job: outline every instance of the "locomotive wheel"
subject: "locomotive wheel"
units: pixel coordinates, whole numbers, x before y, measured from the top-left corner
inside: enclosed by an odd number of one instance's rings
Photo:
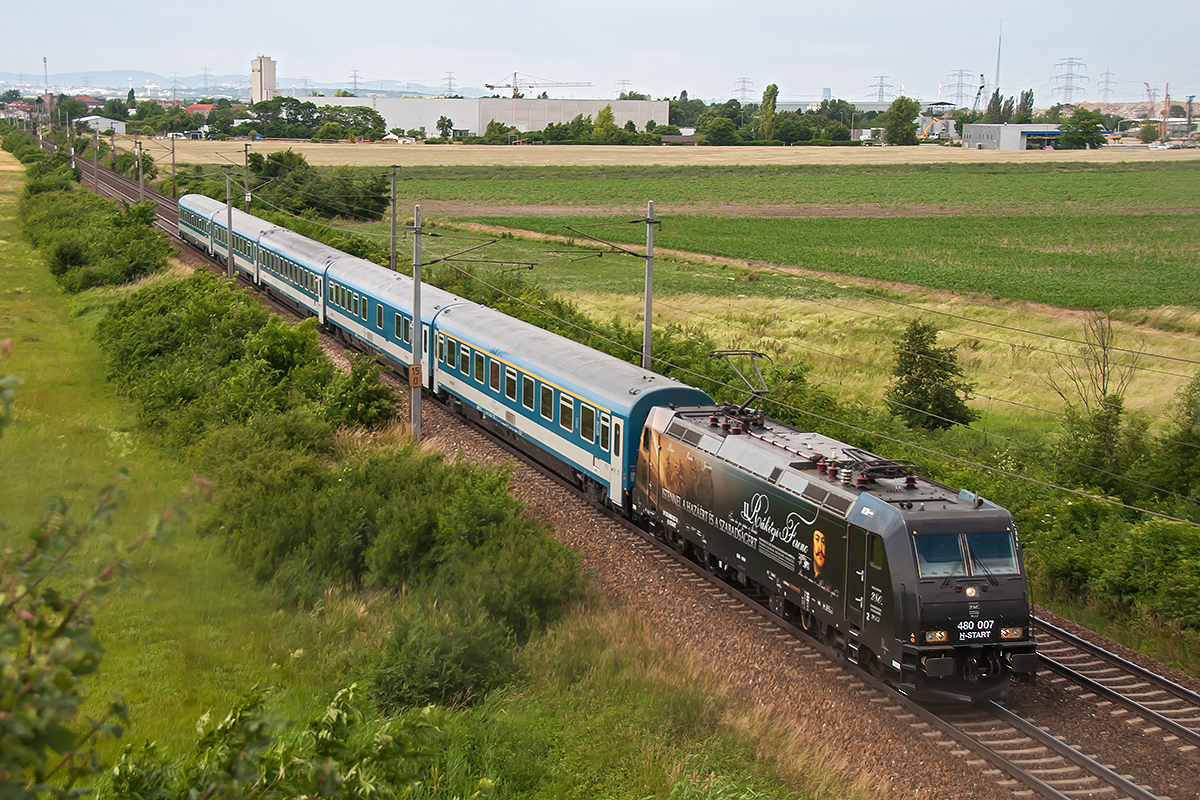
[[[688,541],[682,534],[676,533],[673,538],[672,545],[673,549],[680,555],[684,555],[687,549]]]

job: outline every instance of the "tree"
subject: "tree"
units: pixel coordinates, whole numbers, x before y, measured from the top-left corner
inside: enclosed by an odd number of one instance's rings
[[[1103,115],[1097,111],[1091,111],[1080,107],[1075,110],[1071,117],[1060,123],[1060,134],[1058,144],[1059,149],[1095,149],[1103,146],[1106,141],[1103,131]]]
[[[778,88],[776,84],[769,84],[764,91],[760,113],[760,129],[761,139],[769,141],[774,139],[776,123],[776,104],[778,93]]]
[[[618,100],[640,100],[647,101],[651,99],[648,95],[632,91],[628,91],[620,93]]]
[[[1055,354],[1058,373],[1047,374],[1044,381],[1066,404],[1065,423],[1058,450],[1064,457],[1059,466],[1059,480],[1081,486],[1098,487],[1130,499],[1135,487],[1117,477],[1132,466],[1141,456],[1144,445],[1145,426],[1140,420],[1127,429],[1122,427],[1125,393],[1136,372],[1145,347],[1127,348],[1119,346],[1110,314],[1095,312],[1086,316],[1083,327],[1083,339],[1074,353]]]
[[[737,141],[736,133],[737,129],[733,121],[723,116],[707,119],[704,126],[698,129],[706,138],[709,144],[720,146],[730,145]]]
[[[1025,124],[1032,123],[1033,119],[1034,97],[1033,89],[1022,92],[1015,112],[1013,116],[1013,122],[1020,124]]]
[[[999,124],[1003,122],[1002,113],[1002,100],[998,87],[993,93],[988,103],[985,118],[985,124]]]
[[[20,91],[14,88],[5,91],[0,97],[0,102],[16,102],[21,100],[22,98]]]
[[[128,92],[126,102],[127,109],[131,111],[135,109],[137,104],[134,91],[132,88]]]
[[[894,416],[900,417],[909,428],[947,429],[956,424],[968,424],[979,417],[979,413],[968,407],[966,403],[974,386],[965,379],[954,347],[937,347],[936,342],[939,331],[936,326],[915,319],[910,322],[895,348],[896,362],[893,372],[895,379],[886,394]]]
[[[604,141],[612,139],[615,135],[617,131],[617,127],[614,113],[610,103],[598,112],[593,132],[597,139]]]
[[[440,135],[444,139],[450,139],[453,132],[453,120],[443,115],[437,120],[436,127]]]
[[[1148,144],[1159,140],[1159,132],[1157,126],[1151,122],[1144,122],[1139,129],[1138,137],[1141,142]]]
[[[887,120],[884,127],[884,142],[895,145],[917,145],[917,124],[916,120],[920,110],[920,106],[916,100],[905,97],[898,97],[889,107],[887,114]]]

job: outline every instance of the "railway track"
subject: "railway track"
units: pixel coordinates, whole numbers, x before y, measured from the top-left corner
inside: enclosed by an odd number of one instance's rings
[[[916,736],[928,737],[1007,790],[1019,796],[1034,796],[1055,800],[1079,800],[1083,798],[1104,798],[1108,800],[1163,800],[1150,789],[1119,773],[1086,752],[1084,747],[1066,743],[1025,718],[994,702],[963,708],[932,709],[919,705],[872,675],[845,661],[842,653],[808,636],[794,621],[771,612],[758,595],[707,570],[665,542],[655,538],[611,510],[592,506],[623,530],[630,543],[685,581],[704,581],[712,587],[704,590],[776,638],[785,641],[811,669],[837,670],[852,690],[871,696],[871,701],[909,726]],[[590,506],[583,491],[557,476],[543,471],[539,480],[553,484]],[[501,440],[487,437],[504,450],[528,462],[528,457]]]
[[[1036,625],[1039,653],[1046,670],[1053,674],[1052,680],[1073,683],[1081,698],[1099,705],[1118,705],[1111,713],[1124,718],[1125,722],[1140,729],[1143,734],[1157,734],[1166,742],[1187,753],[1200,750],[1200,695],[1166,678],[1044,620],[1038,618]]]
[[[163,231],[174,241],[178,242],[177,204],[175,200],[145,187],[144,182],[140,188],[137,181],[126,177],[90,159],[75,156],[74,164],[80,170],[82,185],[93,190],[96,194],[125,203],[134,204],[145,201],[156,202],[155,227]],[[47,152],[56,152],[57,146],[47,140],[42,140],[42,147]]]
[[[704,592],[785,644],[810,669],[837,672],[837,678],[912,729],[915,736],[926,736],[1016,796],[1036,796],[1059,800],[1085,798],[1155,800],[1156,794],[1085,754],[1081,746],[1071,746],[996,703],[969,709],[933,710],[921,706],[845,660],[841,652],[809,638],[793,621],[776,615],[743,587],[720,578],[614,513],[604,510],[605,516],[623,529],[631,544],[683,580],[702,586]],[[137,203],[138,184],[103,168],[94,171],[90,162],[80,160],[85,185],[106,196]],[[158,226],[168,231],[177,242],[176,205],[172,199],[148,191],[145,196],[159,203]],[[557,485],[587,504],[581,491],[556,476],[542,471],[540,480]],[[1200,724],[1200,712],[1178,711],[1176,725]],[[530,464],[530,458],[490,435],[489,441]],[[1047,623],[1040,622],[1049,646],[1059,632]],[[1058,672],[1062,667],[1059,658],[1045,658],[1047,667]],[[1126,683],[1128,699],[1138,695],[1137,683]],[[295,313],[279,303],[270,304],[281,312]],[[1083,668],[1079,658],[1074,659],[1072,668]],[[1121,685],[1105,674],[1097,677]],[[1158,698],[1140,698],[1156,703]],[[213,269],[223,269],[213,261]],[[1073,658],[1062,654],[1064,662]],[[398,378],[396,385],[407,385]]]
[[[1131,777],[1119,774],[1079,746],[1066,743],[1021,716],[994,702],[965,708],[932,709],[919,705],[872,675],[845,661],[842,653],[810,638],[795,622],[772,613],[755,595],[706,571],[685,556],[609,511],[605,515],[625,528],[630,536],[655,551],[656,560],[670,562],[673,569],[708,580],[733,602],[737,611],[760,616],[770,632],[795,639],[796,655],[812,661],[812,668],[841,668],[855,691],[873,694],[871,701],[882,705],[884,711],[905,722],[919,735],[933,738],[936,744],[965,759],[967,766],[979,769],[999,786],[1022,796],[1035,796],[1057,800],[1078,800],[1082,798],[1104,798],[1114,800],[1162,800],[1150,788],[1136,783]],[[583,493],[560,481],[558,482],[584,500]]]

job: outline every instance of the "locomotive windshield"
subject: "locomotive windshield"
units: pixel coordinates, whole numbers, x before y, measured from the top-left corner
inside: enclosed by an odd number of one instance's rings
[[[967,576],[982,575],[991,576],[1020,574],[1012,536],[1007,530],[994,532],[959,534],[916,534],[914,539],[920,578],[948,578],[958,575]]]
[[[963,556],[961,546],[961,538],[959,534],[931,534],[914,536],[920,578],[946,577],[963,572]]]
[[[995,575],[1006,575],[1019,574],[1018,564],[1011,535],[1006,531],[966,534],[966,541],[975,573],[981,571]]]

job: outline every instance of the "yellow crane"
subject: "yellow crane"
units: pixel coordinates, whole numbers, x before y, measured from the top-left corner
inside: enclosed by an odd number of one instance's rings
[[[513,98],[519,97],[521,88],[570,87],[589,87],[593,85],[589,82],[568,82],[548,81],[527,76],[533,80],[521,80],[519,74],[514,72],[511,77],[511,82],[503,84],[484,84],[488,89],[511,88]]]

